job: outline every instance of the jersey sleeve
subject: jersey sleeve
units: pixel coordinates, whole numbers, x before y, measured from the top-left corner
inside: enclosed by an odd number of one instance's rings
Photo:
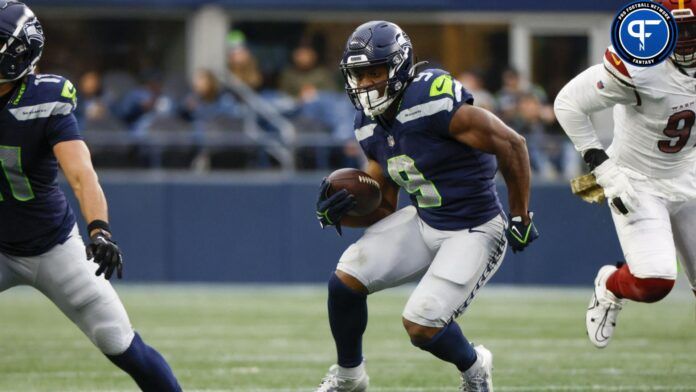
[[[374,131],[376,127],[376,124],[367,122],[363,113],[358,111],[355,116],[354,123],[354,131],[355,137],[362,149],[367,158],[371,160],[376,160],[376,155],[372,149],[373,144],[368,141],[374,135]]]
[[[471,93],[466,90],[459,81],[453,79],[451,75],[441,70],[430,70],[423,73],[420,80],[416,79],[413,83],[418,84],[422,103],[404,111],[398,114],[405,120],[418,116],[427,115],[429,118],[428,122],[429,130],[443,137],[451,137],[449,133],[449,126],[452,119],[457,110],[463,105],[473,105],[474,99]],[[432,77],[427,81],[428,72],[432,73]]]
[[[639,100],[633,88],[628,86],[615,77],[606,68],[606,64],[598,64],[589,68],[570,81],[559,93],[554,104],[554,108],[557,119],[574,144],[578,151],[583,152],[592,148],[603,149],[590,118],[591,114],[618,104],[629,105],[639,104]]]
[[[78,123],[74,113],[77,106],[77,101],[76,90],[72,83],[68,80],[64,79],[55,99],[52,112],[46,124],[46,136],[50,145],[53,146],[61,142],[73,140],[83,140],[79,130]]]
[[[626,87],[629,88],[635,89],[635,83],[629,69],[626,65],[616,53],[612,46],[609,46],[605,52],[603,59],[604,70],[615,80]]]

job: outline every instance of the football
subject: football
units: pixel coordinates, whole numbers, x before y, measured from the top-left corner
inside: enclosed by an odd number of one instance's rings
[[[367,215],[374,211],[381,203],[382,197],[379,183],[366,173],[360,170],[352,168],[343,168],[332,172],[327,179],[330,183],[330,187],[328,192],[329,196],[343,189],[345,189],[356,198],[357,204],[355,208],[348,212],[348,215],[355,216],[362,216]]]

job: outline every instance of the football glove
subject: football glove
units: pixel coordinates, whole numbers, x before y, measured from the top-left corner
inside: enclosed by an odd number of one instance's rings
[[[639,206],[639,199],[628,177],[608,156],[604,150],[600,149],[590,149],[583,154],[584,161],[589,165],[598,185],[602,187],[604,194],[609,201],[609,205],[615,212],[625,215],[636,210]]]
[[[608,159],[593,170],[597,183],[602,187],[611,207],[615,212],[625,215],[635,211],[639,206],[639,199],[629,179],[611,159]]]
[[[109,280],[116,270],[118,280],[122,278],[123,263],[121,250],[111,238],[109,233],[103,230],[99,230],[90,237],[91,243],[86,247],[87,259],[99,264],[96,274],[98,276],[103,273],[105,279]]]
[[[338,234],[342,236],[342,230],[340,224],[341,219],[352,209],[356,206],[357,202],[352,194],[349,194],[347,190],[343,189],[328,197],[328,192],[330,187],[330,183],[325,177],[321,184],[319,195],[316,207],[316,215],[322,228],[329,226],[334,226]]]
[[[528,245],[539,237],[538,231],[533,221],[533,213],[529,211],[530,223],[525,225],[521,216],[510,216],[508,222],[508,226],[505,233],[509,244],[513,251],[515,253],[523,251]]]

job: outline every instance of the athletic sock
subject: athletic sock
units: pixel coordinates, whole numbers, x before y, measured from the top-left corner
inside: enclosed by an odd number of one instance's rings
[[[367,309],[367,295],[355,291],[345,285],[336,275],[332,274],[329,283],[328,310],[330,327],[336,345],[338,365],[344,368],[351,368],[359,366],[362,362],[362,337],[367,325],[368,314]]]
[[[632,275],[627,264],[623,264],[613,273],[609,277],[606,282],[606,288],[618,298],[620,299],[624,298],[639,302],[644,302],[649,303],[656,302],[664,298],[671,290],[676,280],[657,278],[638,278]]]
[[[423,350],[428,351],[440,359],[453,364],[462,372],[470,368],[477,360],[477,354],[473,347],[463,334],[460,328],[456,322],[453,321],[440,331],[428,342],[418,347]]]
[[[365,368],[363,363],[362,363],[356,367],[347,368],[339,365],[338,375],[339,374],[341,378],[358,379],[365,373]]]
[[[155,350],[151,347],[145,344],[136,332],[132,342],[124,353],[117,355],[106,355],[113,363],[131,376],[143,392],[178,392],[182,391],[171,369],[164,358]]]

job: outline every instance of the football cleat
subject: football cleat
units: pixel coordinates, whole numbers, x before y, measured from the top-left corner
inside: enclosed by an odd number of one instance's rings
[[[493,392],[492,375],[493,368],[492,363],[493,357],[491,352],[482,345],[479,345],[474,347],[477,354],[477,360],[471,368],[461,373],[461,377],[462,383],[460,389],[461,392]]]
[[[617,317],[624,304],[624,300],[618,298],[606,288],[606,282],[610,275],[618,269],[615,266],[607,265],[600,268],[595,279],[594,291],[586,314],[586,327],[588,336],[593,345],[599,348],[603,348],[608,345],[613,335],[617,320]]]
[[[323,379],[316,392],[366,392],[369,385],[369,378],[365,370],[365,363],[363,363],[353,370],[357,372],[356,376],[349,376],[342,374],[340,366],[336,364],[331,366],[327,374]]]

